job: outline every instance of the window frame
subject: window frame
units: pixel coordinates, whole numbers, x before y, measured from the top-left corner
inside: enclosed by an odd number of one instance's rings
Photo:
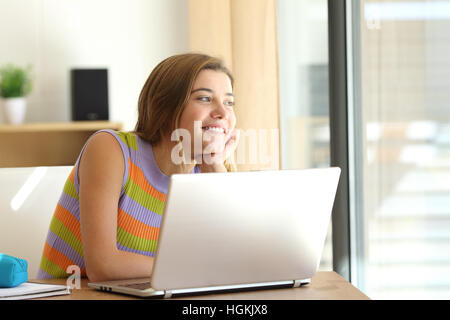
[[[360,28],[360,1],[342,0],[328,0],[329,64],[329,93],[330,101],[329,110],[330,132],[330,165],[341,167],[341,175],[332,215],[333,270],[361,289],[364,287],[365,242],[364,235],[363,196],[363,183],[362,168],[363,164],[362,145],[363,138],[361,106],[361,79]]]

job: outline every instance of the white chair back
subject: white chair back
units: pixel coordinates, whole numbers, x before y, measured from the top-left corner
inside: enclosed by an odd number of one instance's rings
[[[57,203],[62,192],[64,184],[70,173],[72,166],[57,166],[51,167],[7,168],[0,168],[0,252],[27,260],[29,279],[36,277],[51,219]]]

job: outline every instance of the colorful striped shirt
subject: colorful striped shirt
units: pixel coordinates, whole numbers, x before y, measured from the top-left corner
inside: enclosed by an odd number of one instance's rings
[[[117,132],[110,130],[101,130],[93,134],[100,132],[107,132],[114,136],[120,145],[125,160],[125,168],[122,186],[118,204],[117,221],[117,249],[153,257],[155,256],[159,233],[169,181],[169,177],[161,172],[155,160],[151,144],[132,132]],[[80,158],[87,144],[85,144],[64,186],[62,194],[58,202],[51,221],[42,256],[37,278],[41,279],[52,278],[64,278],[70,276],[69,267],[74,265],[80,268],[81,276],[86,276],[86,269],[83,254],[83,248],[80,225],[78,170]],[[192,173],[200,172],[196,166]]]

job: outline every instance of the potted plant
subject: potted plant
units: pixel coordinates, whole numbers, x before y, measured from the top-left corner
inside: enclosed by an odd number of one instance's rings
[[[0,96],[2,99],[4,114],[7,122],[13,124],[19,124],[24,121],[26,110],[26,97],[31,91],[32,87],[32,83],[30,75],[31,73],[31,67],[23,68],[10,64],[8,64],[0,69]]]

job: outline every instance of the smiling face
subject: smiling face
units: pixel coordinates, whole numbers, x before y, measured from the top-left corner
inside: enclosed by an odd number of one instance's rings
[[[189,131],[191,138],[191,155],[197,156],[193,141],[202,141],[202,152],[220,152],[220,149],[227,140],[236,125],[236,119],[234,111],[234,97],[232,91],[232,86],[229,76],[223,72],[205,69],[201,71],[198,75],[195,81],[188,101],[180,117],[179,128],[185,129]],[[202,130],[194,130],[197,121]]]

